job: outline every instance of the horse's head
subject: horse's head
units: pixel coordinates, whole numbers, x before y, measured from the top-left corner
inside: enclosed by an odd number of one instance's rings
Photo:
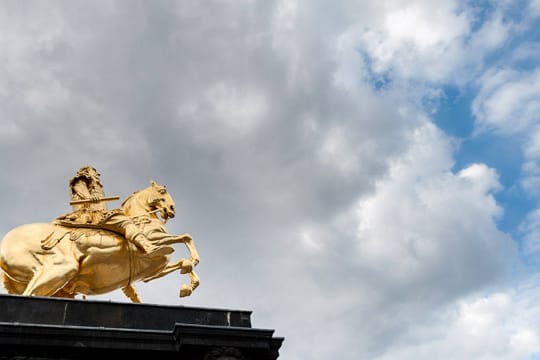
[[[174,218],[175,214],[175,203],[171,196],[168,192],[165,186],[157,184],[155,181],[151,180],[150,182],[151,186],[149,189],[151,189],[148,199],[149,205],[152,211],[159,212],[162,219],[166,220],[170,218]]]
[[[148,188],[142,190],[136,191],[126,198],[122,204],[122,209],[127,216],[137,216],[148,215],[148,213],[159,213],[159,215],[164,221],[175,217],[175,203],[165,187],[151,180]]]

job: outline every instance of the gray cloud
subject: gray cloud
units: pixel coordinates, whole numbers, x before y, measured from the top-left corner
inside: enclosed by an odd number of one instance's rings
[[[57,2],[4,3],[0,11],[0,43],[6,50],[0,57],[4,70],[0,72],[0,163],[4,171],[0,183],[5,192],[0,230],[5,231],[21,223],[46,221],[67,210],[67,181],[80,166],[89,163],[100,170],[107,194],[125,196],[155,180],[167,186],[177,202],[179,215],[168,224],[171,233],[191,232],[201,253],[201,287],[189,298],[177,299],[183,278],[175,275],[137,286],[145,302],[253,309],[254,326],[276,328],[278,336],[286,336],[282,356],[289,359],[374,358],[390,350],[416,322],[424,323],[461,296],[501,278],[509,264],[499,255],[502,250],[512,254],[512,241],[496,229],[493,219],[499,214],[492,197],[497,177],[486,168],[468,183],[452,172],[451,145],[415,108],[403,103],[400,92],[379,93],[342,65],[339,38],[351,25],[346,2],[338,6],[243,1],[240,6],[227,2],[115,1],[95,3]],[[353,21],[364,22],[378,9],[370,8]],[[127,302],[118,292],[98,297]],[[361,210],[366,208],[376,215],[368,223]],[[422,159],[420,166],[407,155]]]

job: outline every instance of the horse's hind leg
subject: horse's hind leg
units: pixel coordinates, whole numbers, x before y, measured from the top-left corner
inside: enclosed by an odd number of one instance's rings
[[[32,279],[24,291],[22,295],[47,296],[51,296],[53,295],[70,281],[78,272],[79,264],[75,259],[66,257],[60,254],[54,255],[36,271]]]
[[[70,298],[74,299],[77,294],[68,291],[64,288],[62,288],[52,295],[53,297],[66,298]]]
[[[129,285],[123,288],[122,289],[123,293],[134,303],[141,303],[141,301],[133,285]]]

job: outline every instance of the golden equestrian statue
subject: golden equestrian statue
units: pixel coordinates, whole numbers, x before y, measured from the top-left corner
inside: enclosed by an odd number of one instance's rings
[[[165,187],[152,180],[149,187],[135,192],[124,200],[120,209],[108,210],[104,202],[118,199],[118,197],[106,197],[99,178],[100,174],[92,166],[83,166],[70,181],[72,212],[61,216],[49,223],[31,223],[14,228],[5,235],[0,245],[0,266],[3,271],[3,284],[9,294],[74,298],[78,295],[100,295],[119,289],[133,302],[141,302],[133,284],[138,281],[147,282],[175,271],[189,275],[190,283],[181,286],[180,297],[190,296],[199,284],[199,279],[193,268],[199,263],[199,255],[192,238],[189,234],[173,235],[168,233],[165,227],[167,220],[175,216],[175,203]],[[171,263],[171,253],[175,251],[172,245],[182,243],[187,247],[190,256]]]

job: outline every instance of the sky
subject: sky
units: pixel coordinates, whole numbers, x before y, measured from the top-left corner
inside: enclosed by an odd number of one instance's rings
[[[25,223],[48,222],[69,210],[69,180],[82,165],[93,165],[101,173],[106,195],[124,198],[154,181],[167,186],[177,205],[177,216],[166,224],[170,234],[191,233],[202,259],[196,269],[202,283],[189,298],[177,295],[187,276],[175,273],[135,286],[144,303],[251,310],[253,328],[275,329],[274,337],[285,337],[279,357],[285,360],[433,359],[532,360],[540,357],[540,1],[364,0],[210,1],[50,1],[0,1],[0,187],[2,191],[0,234]],[[87,299],[130,302],[119,290]],[[173,256],[185,257],[185,247],[177,245]]]

